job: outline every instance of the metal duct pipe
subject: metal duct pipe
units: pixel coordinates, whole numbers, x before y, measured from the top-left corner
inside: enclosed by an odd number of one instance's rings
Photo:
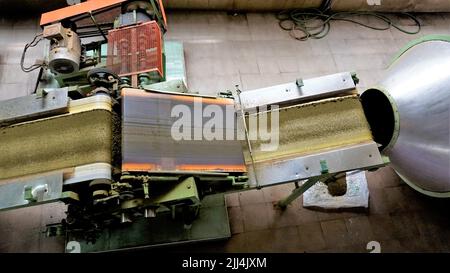
[[[162,0],[166,8],[171,9],[191,9],[214,10],[243,11],[277,11],[286,9],[303,8],[319,8],[324,0],[233,0],[211,0],[207,1],[191,0]],[[331,0],[331,7],[333,11],[372,11],[395,12],[450,12],[450,1],[440,0]]]
[[[376,142],[381,144],[382,153],[389,156],[392,166],[404,181],[417,190],[425,194],[436,197],[450,197],[450,36],[439,36],[433,35],[424,37],[407,45],[395,58],[387,70],[383,81],[373,88],[366,90],[361,96],[362,103]]]

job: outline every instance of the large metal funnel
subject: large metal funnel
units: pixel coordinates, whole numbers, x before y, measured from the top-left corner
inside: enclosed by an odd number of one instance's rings
[[[417,190],[428,195],[438,197],[450,197],[450,87],[450,36],[434,36],[424,37],[407,45],[395,58],[387,70],[383,80],[376,87],[366,90],[361,96],[364,108],[375,139],[381,145],[382,153],[389,156],[392,166],[404,181]]]

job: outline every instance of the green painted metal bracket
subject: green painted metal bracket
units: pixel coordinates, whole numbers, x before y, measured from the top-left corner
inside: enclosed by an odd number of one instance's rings
[[[154,91],[171,92],[184,93],[188,93],[188,90],[182,79],[177,79],[179,80],[174,80],[161,82],[152,84],[144,85],[143,84],[142,88],[148,91]]]
[[[183,217],[177,217],[173,219],[170,211],[163,212],[155,218],[150,219],[140,218],[127,225],[122,225],[115,227],[107,227],[100,233],[95,243],[86,241],[84,232],[78,230],[70,231],[67,235],[66,244],[72,241],[80,242],[80,253],[95,252],[122,251],[127,251],[130,249],[140,249],[183,244],[191,244],[197,242],[213,241],[217,240],[228,239],[231,235],[226,203],[225,199],[223,194],[207,195],[202,201],[199,217],[194,220],[190,227],[186,227]],[[192,207],[193,211],[198,208]],[[182,216],[181,211],[179,215]]]
[[[24,200],[26,200],[30,202],[34,202],[38,201],[33,197],[32,191],[32,187],[30,186],[26,186],[24,190]]]
[[[160,204],[174,201],[185,200],[191,200],[193,204],[199,204],[200,200],[197,188],[193,177],[189,177],[181,182],[175,185],[168,191],[154,197],[153,202]]]
[[[321,169],[321,173],[323,174],[327,174],[329,172],[328,165],[326,160],[320,160]]]
[[[357,83],[358,85],[360,81],[360,79],[358,77],[356,72],[354,71],[350,73],[352,74],[351,75],[353,80],[356,86]]]
[[[284,209],[291,203],[296,199],[299,197],[310,188],[318,182],[325,180],[331,177],[336,174],[328,174],[328,173],[323,175],[315,177],[310,178],[299,187],[293,190],[293,191],[289,196],[284,199],[280,200],[277,204],[278,208]]]

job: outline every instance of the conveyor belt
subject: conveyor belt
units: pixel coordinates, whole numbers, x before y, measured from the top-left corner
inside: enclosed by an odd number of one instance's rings
[[[301,156],[307,154],[311,154],[318,153],[322,151],[366,142],[373,140],[370,129],[364,114],[361,103],[357,95],[351,95],[340,97],[330,98],[317,101],[280,108],[278,112],[279,116],[279,144],[277,149],[272,151],[265,151],[261,149],[261,144],[268,144],[268,141],[251,141],[253,152],[254,161],[257,162],[280,160],[284,158]],[[246,163],[250,165],[251,161],[249,153],[245,150]],[[268,117],[269,131],[270,133],[270,123],[272,115],[269,112]]]
[[[96,96],[90,98],[73,101],[69,104],[69,113],[16,124],[0,128],[0,180],[16,177],[40,173],[94,163],[111,163],[112,139],[112,124],[111,101],[108,96]]]

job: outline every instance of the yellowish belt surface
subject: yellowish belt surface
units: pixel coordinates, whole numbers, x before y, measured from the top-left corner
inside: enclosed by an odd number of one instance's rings
[[[348,96],[325,99],[318,101],[291,106],[279,109],[279,144],[278,149],[271,151],[261,151],[261,144],[267,144],[269,141],[251,141],[254,161],[259,162],[270,160],[274,160],[315,153],[325,150],[355,144],[371,141],[373,138],[361,104],[357,95]],[[247,149],[246,148],[244,153],[247,165],[252,162]],[[268,120],[268,127],[270,132],[270,125],[272,116],[269,111]]]
[[[69,102],[69,113],[22,123],[0,128],[0,180],[5,179],[83,165],[100,162],[111,163],[112,127],[111,100],[105,96],[96,96],[88,98]]]

